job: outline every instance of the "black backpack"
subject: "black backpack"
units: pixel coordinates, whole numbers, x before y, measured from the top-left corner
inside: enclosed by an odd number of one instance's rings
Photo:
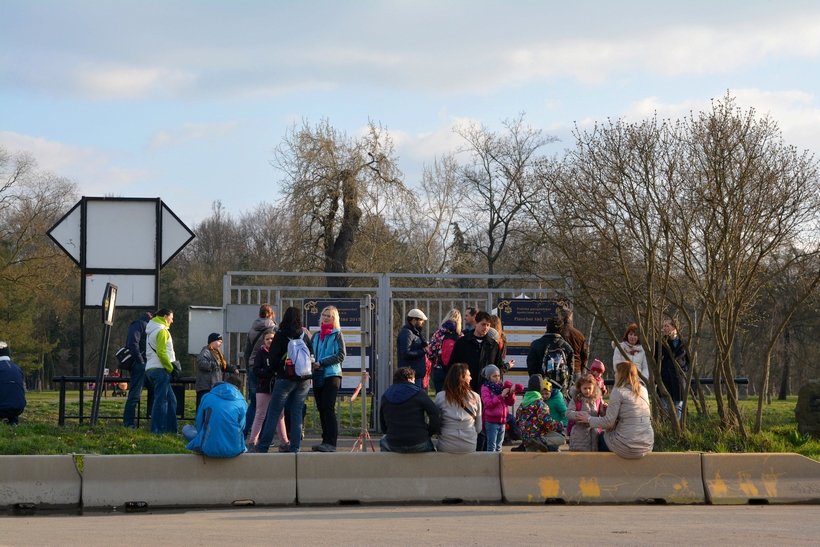
[[[557,385],[559,390],[564,391],[568,390],[569,376],[569,366],[566,353],[561,344],[562,340],[559,340],[547,348],[542,359],[542,375],[552,383]]]

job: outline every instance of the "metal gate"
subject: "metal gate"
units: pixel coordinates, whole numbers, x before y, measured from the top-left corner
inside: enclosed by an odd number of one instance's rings
[[[391,385],[396,356],[395,343],[398,330],[402,327],[408,309],[421,308],[430,320],[424,325],[427,337],[434,332],[451,308],[463,310],[470,305],[488,311],[496,307],[498,300],[522,298],[550,299],[571,298],[572,288],[569,280],[559,276],[487,275],[445,274],[440,275],[385,273],[349,273],[341,274],[286,272],[252,272],[232,271],[225,274],[223,281],[224,335],[224,352],[231,362],[240,363],[248,330],[262,303],[270,303],[279,318],[286,307],[293,306],[303,310],[307,302],[346,299],[370,300],[374,319],[363,324],[360,350],[363,354],[369,350],[368,368],[370,373],[370,385],[363,391],[373,399],[372,413],[377,416],[380,396]],[[349,287],[331,287],[326,281],[331,278],[345,278]],[[343,389],[340,396],[349,395],[351,386],[348,380],[347,389]],[[488,283],[501,286],[487,288]]]

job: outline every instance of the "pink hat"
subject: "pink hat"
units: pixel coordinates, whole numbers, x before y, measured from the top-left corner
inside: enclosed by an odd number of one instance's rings
[[[597,370],[601,372],[602,374],[605,370],[605,366],[603,362],[598,359],[594,359],[592,364],[590,367],[590,371],[594,371]]]

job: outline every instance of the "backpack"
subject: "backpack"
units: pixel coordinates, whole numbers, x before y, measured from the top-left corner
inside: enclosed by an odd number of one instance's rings
[[[293,339],[289,339],[287,352],[284,357],[285,361],[285,370],[287,378],[293,380],[300,380],[311,376],[312,372],[312,362],[311,355],[303,337]]]
[[[455,333],[448,333],[443,338],[441,343],[440,362],[444,368],[449,366],[455,344],[458,337]]]
[[[557,385],[561,391],[566,391],[568,387],[569,373],[567,358],[562,346],[557,344],[547,348],[542,359],[542,373],[544,378]]]

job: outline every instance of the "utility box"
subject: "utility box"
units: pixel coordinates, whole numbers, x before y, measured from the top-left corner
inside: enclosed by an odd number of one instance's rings
[[[223,307],[197,306],[189,306],[188,311],[188,354],[197,355],[207,343],[209,333],[217,332],[223,335],[224,322]]]

